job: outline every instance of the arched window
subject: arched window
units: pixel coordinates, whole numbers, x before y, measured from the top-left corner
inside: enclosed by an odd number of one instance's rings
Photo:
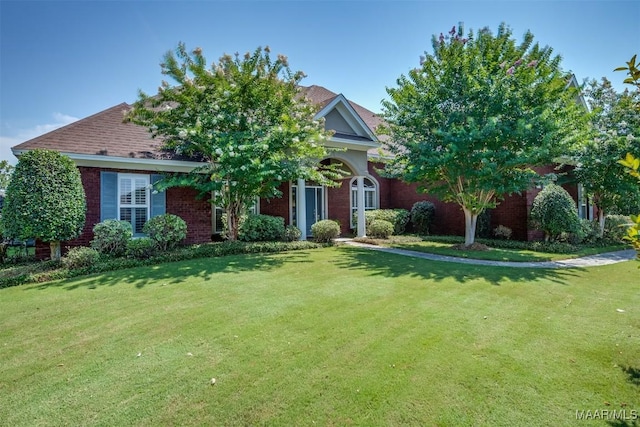
[[[365,177],[363,180],[364,188],[365,210],[371,210],[378,209],[378,196],[376,183],[372,180]],[[350,221],[351,229],[355,227],[355,220],[357,217],[357,178],[353,178],[351,181],[351,216]]]

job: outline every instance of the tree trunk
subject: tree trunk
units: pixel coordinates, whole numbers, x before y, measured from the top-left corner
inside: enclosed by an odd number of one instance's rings
[[[242,205],[238,203],[232,203],[226,208],[227,214],[228,240],[234,241],[238,240],[240,221],[240,217],[242,210]]]
[[[464,207],[462,207],[465,217],[465,246],[469,246],[473,244],[475,240],[476,228],[478,214],[472,214],[470,210]]]
[[[60,261],[61,257],[61,242],[59,241],[53,241],[51,242],[50,243],[50,252],[51,260],[56,261]]]
[[[599,207],[598,208],[598,212],[599,232],[599,238],[602,238],[604,234],[605,220],[605,215],[604,210]]]

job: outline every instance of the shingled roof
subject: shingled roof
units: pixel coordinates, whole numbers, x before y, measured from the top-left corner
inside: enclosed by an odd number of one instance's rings
[[[114,157],[136,159],[165,160],[189,160],[177,156],[173,153],[161,149],[162,141],[158,139],[152,139],[146,127],[123,121],[124,115],[131,107],[128,103],[122,103],[22,143],[13,147],[13,152],[17,155],[24,151],[35,149],[51,149],[67,154]],[[302,92],[313,102],[323,107],[332,101],[338,95],[320,86],[301,87]],[[374,113],[359,105],[349,101],[352,107],[371,130],[375,132],[376,127],[382,122]]]

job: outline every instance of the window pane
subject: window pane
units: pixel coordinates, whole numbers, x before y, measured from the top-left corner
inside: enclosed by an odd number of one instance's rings
[[[131,223],[132,217],[132,215],[131,208],[120,208],[120,220],[127,221]]]
[[[143,227],[146,222],[147,218],[147,209],[145,208],[135,208],[135,219],[134,232],[135,234],[139,234],[143,233]]]
[[[120,204],[132,204],[132,181],[129,179],[120,179]]]
[[[375,191],[367,190],[365,192],[365,209],[375,209]]]

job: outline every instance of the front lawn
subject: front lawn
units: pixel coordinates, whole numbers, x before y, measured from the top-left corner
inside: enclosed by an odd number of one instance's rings
[[[199,259],[124,270],[59,281],[0,289],[0,419],[3,425],[358,425],[535,426],[608,425],[604,420],[576,421],[576,411],[624,410],[630,418],[640,410],[640,285],[637,261],[589,269],[535,270],[473,266],[435,262],[349,247],[336,247],[271,255],[261,254]],[[616,426],[635,426],[634,420],[611,421]]]

